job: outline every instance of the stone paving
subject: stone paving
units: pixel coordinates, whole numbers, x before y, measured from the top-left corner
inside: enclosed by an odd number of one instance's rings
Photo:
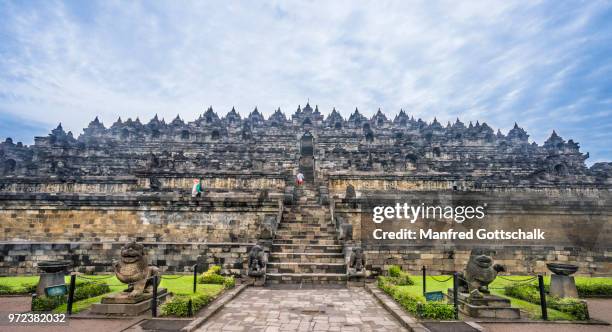
[[[196,331],[351,331],[405,331],[395,319],[363,288],[314,289],[282,289],[248,288]]]

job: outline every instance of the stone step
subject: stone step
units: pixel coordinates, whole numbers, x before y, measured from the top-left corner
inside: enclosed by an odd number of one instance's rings
[[[312,244],[297,244],[277,243],[273,243],[271,249],[273,253],[277,252],[290,253],[343,253],[343,245]]]
[[[267,265],[267,273],[306,273],[310,274],[315,273],[322,273],[327,274],[331,273],[336,274],[341,274],[346,273],[346,263],[313,263],[309,262],[305,263],[301,262],[269,262]]]
[[[335,233],[336,231],[334,225],[330,224],[325,225],[319,224],[290,223],[282,223],[282,221],[278,227],[278,230],[299,231],[327,232]]]
[[[332,237],[325,237],[303,236],[295,236],[286,235],[280,236],[275,237],[274,242],[277,243],[290,243],[319,244],[338,244],[336,243],[332,242],[336,240]]]
[[[286,207],[286,210],[295,211],[300,211],[305,209],[306,208],[310,208],[312,209],[310,212],[321,210],[327,210],[327,207],[324,206],[317,203],[313,203],[311,204],[296,206],[292,206]]]
[[[275,233],[275,238],[280,239],[289,239],[294,238],[298,239],[302,238],[307,239],[335,239],[335,233],[324,231],[311,231],[289,230],[280,230]]]
[[[266,273],[266,284],[333,284],[346,283],[347,278],[346,274],[339,273],[335,274],[329,273]]]
[[[286,223],[287,224],[298,224],[324,226],[334,226],[331,222],[331,218],[304,218],[306,219],[298,218],[287,218],[283,217],[281,221],[281,225]]]
[[[306,263],[310,262],[321,263],[345,263],[345,258],[343,252],[337,253],[327,253],[305,252],[272,252],[269,258],[269,262],[301,262]]]

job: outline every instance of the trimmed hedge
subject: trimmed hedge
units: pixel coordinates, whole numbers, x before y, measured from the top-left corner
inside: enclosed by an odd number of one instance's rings
[[[188,305],[190,298],[192,301],[192,309],[194,314],[200,309],[209,303],[214,299],[211,295],[207,294],[198,294],[193,296],[185,295],[181,295],[173,296],[172,299],[162,305],[160,309],[162,316],[188,317]]]
[[[546,300],[548,307],[571,315],[577,320],[587,320],[589,316],[587,304],[585,302],[575,298],[559,298],[547,295]],[[517,285],[512,285],[505,287],[504,292],[505,295],[527,301],[536,304],[540,304],[540,299],[538,287],[536,285],[528,284],[521,284]]]
[[[87,283],[76,286],[74,296],[74,301],[84,300],[85,299],[98,296],[104,294],[111,292],[110,288],[107,284],[103,283]]]
[[[107,293],[111,291],[110,287],[106,284],[100,283],[77,283],[76,286],[74,296],[74,302],[98,296]],[[67,302],[67,295],[62,296],[53,296],[55,297],[39,296],[32,299],[32,311],[50,311]]]
[[[612,283],[594,283],[596,282],[591,283],[587,281],[588,282],[577,282],[576,285],[577,290],[580,297],[601,296],[612,297]]]
[[[5,285],[0,284],[0,295],[12,295],[31,294],[36,292],[36,290],[37,284],[26,283],[22,283],[20,288],[16,288]]]
[[[398,287],[398,285],[394,283],[399,277],[390,277],[378,276],[378,287],[393,298],[397,302],[406,310],[411,313],[416,315],[420,318],[442,320],[450,320],[454,319],[454,308],[452,305],[441,302],[424,302],[422,298],[416,297]]]
[[[235,285],[235,280],[233,276],[226,277],[219,274],[221,270],[221,267],[216,265],[211,267],[198,278],[198,283],[205,284],[220,284],[227,288],[233,288]]]
[[[44,296],[37,296],[32,299],[32,311],[51,311],[57,307],[67,302],[67,297],[62,295],[63,296],[54,296],[50,297]]]
[[[396,285],[403,286],[415,285],[414,284],[414,282],[410,277],[408,273],[402,271],[400,266],[396,265],[392,265],[389,269],[389,281]]]

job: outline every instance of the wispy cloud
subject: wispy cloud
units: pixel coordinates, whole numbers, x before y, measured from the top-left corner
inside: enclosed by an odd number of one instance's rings
[[[339,2],[191,2],[53,2],[0,2],[0,111],[3,120],[20,118],[39,121],[50,127],[61,121],[65,127],[77,133],[97,114],[108,125],[119,116],[148,119],[156,113],[170,119],[178,113],[191,120],[210,105],[223,114],[234,106],[245,115],[256,106],[268,115],[279,106],[289,114],[308,98],[325,112],[336,106],[345,116],[356,107],[371,115],[380,107],[390,115],[403,108],[417,117],[447,121],[456,118],[485,121],[506,131],[517,121],[540,143],[555,129],[566,138],[578,140],[585,151],[591,151],[591,162],[612,159],[612,104],[612,4],[608,1],[571,2],[473,1],[459,3],[455,1]],[[0,125],[0,136],[13,136],[30,143],[32,131]]]

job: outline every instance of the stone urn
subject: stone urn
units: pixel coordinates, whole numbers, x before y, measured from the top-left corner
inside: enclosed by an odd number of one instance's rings
[[[39,296],[45,296],[45,289],[52,286],[65,285],[65,276],[69,267],[71,266],[71,262],[63,260],[51,260],[47,261],[38,262],[37,266],[41,271],[39,282],[36,289],[36,294]]]
[[[558,263],[547,263],[546,265],[550,271],[554,273],[551,277],[550,288],[550,295],[561,298],[568,297],[578,298],[578,294],[575,283],[574,277],[570,276],[578,270],[578,266],[570,264]]]

